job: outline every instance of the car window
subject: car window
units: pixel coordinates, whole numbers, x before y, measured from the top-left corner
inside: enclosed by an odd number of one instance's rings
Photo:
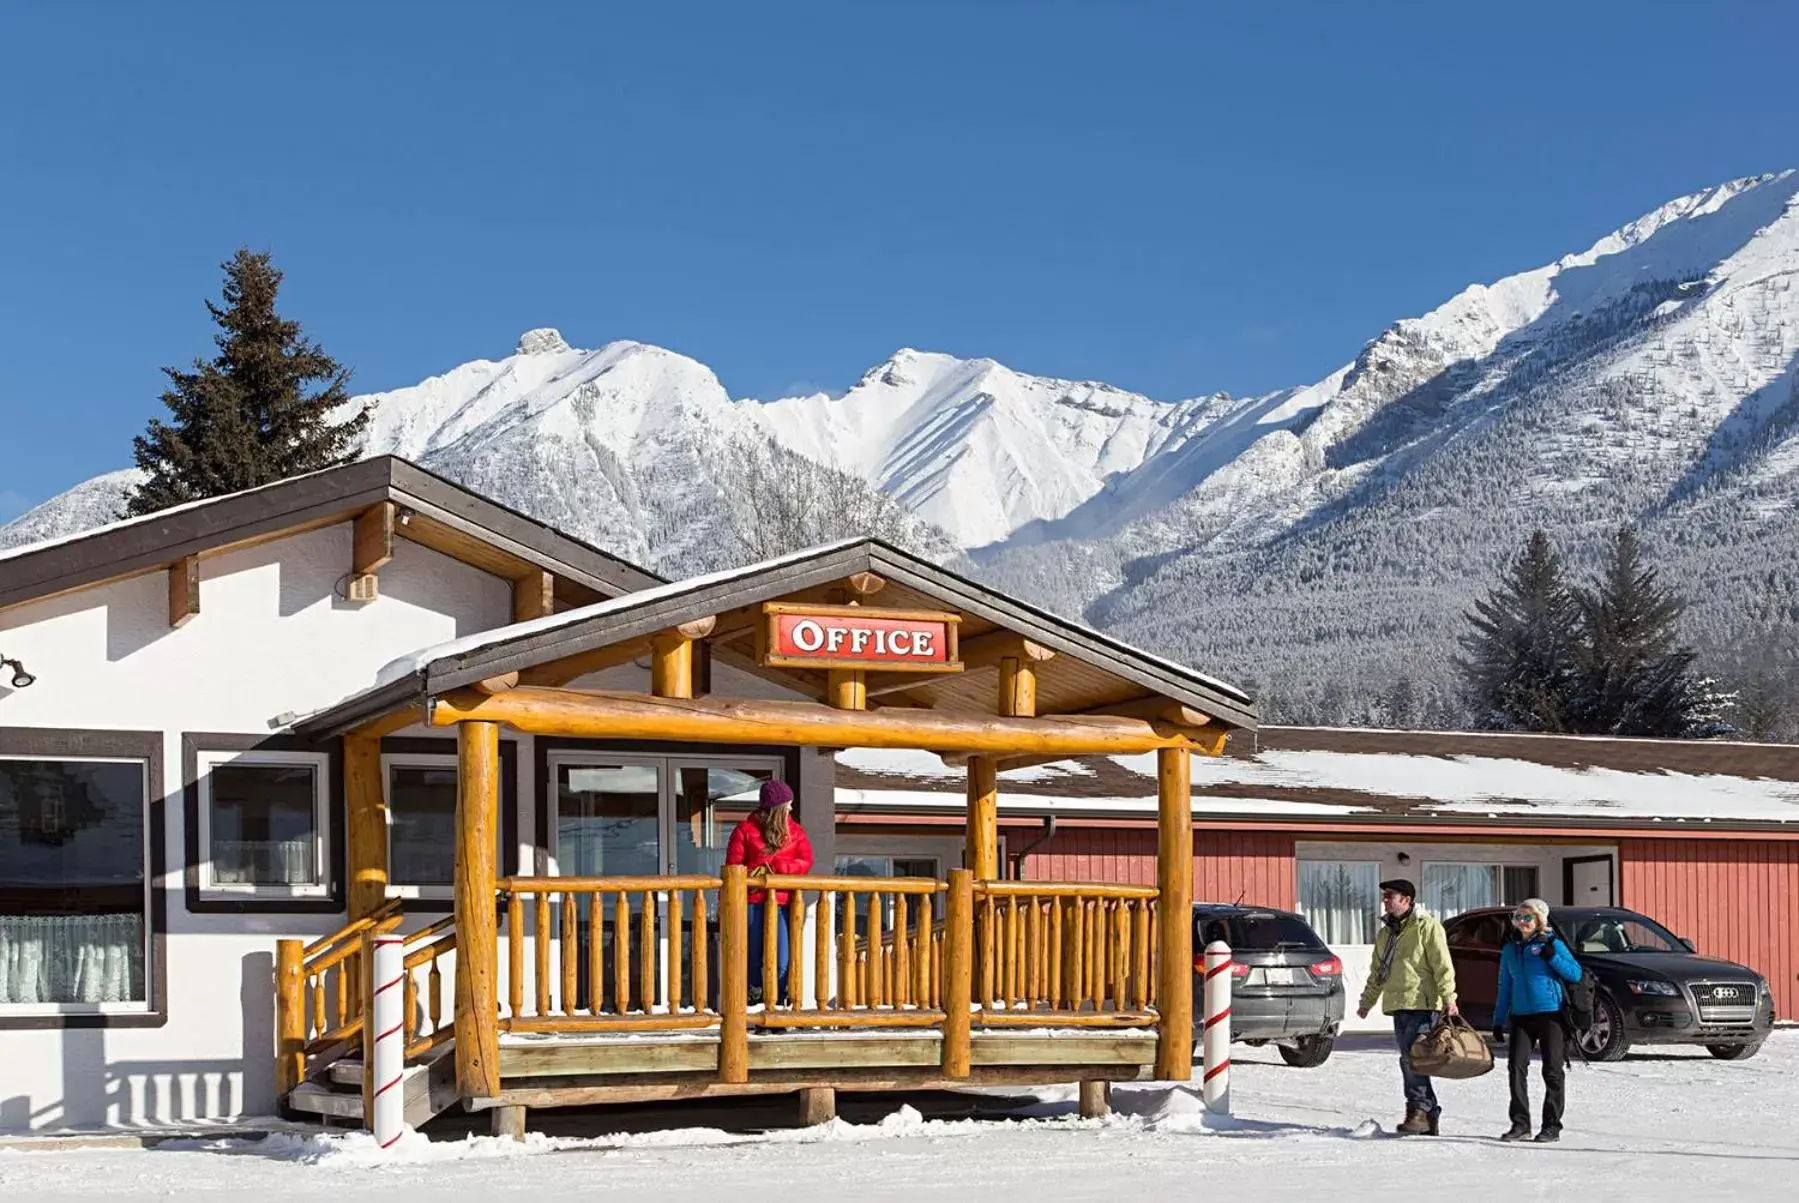
[[[1450,946],[1457,948],[1491,951],[1499,948],[1504,941],[1506,921],[1504,915],[1479,915],[1461,917],[1445,930]]]
[[[1598,916],[1583,920],[1575,925],[1575,935],[1571,942],[1577,951],[1591,953],[1686,952],[1669,933],[1649,921],[1618,916]]]
[[[1241,915],[1208,918],[1201,921],[1200,934],[1202,946],[1221,939],[1232,948],[1248,951],[1276,951],[1282,949],[1322,950],[1325,946],[1309,925],[1297,917],[1258,912],[1249,912]]]

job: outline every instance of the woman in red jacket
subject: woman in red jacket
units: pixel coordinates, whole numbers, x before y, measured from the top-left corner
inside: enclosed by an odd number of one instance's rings
[[[728,842],[725,865],[745,865],[753,875],[761,868],[774,875],[801,875],[809,872],[814,862],[809,838],[801,825],[791,817],[792,789],[785,783],[774,779],[761,784],[758,808],[738,824]],[[767,904],[767,891],[752,889],[748,895],[748,1002],[752,1005],[763,1001],[764,939],[764,908]],[[787,922],[777,922],[777,972],[784,994],[790,955]],[[790,900],[788,891],[776,891],[774,906],[783,906]]]

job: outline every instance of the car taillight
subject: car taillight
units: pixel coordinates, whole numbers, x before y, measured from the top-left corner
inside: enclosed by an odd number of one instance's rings
[[[1244,963],[1232,961],[1231,966],[1231,975],[1236,978],[1247,977],[1250,967]],[[1195,955],[1193,963],[1194,971],[1202,976],[1206,973],[1205,955],[1201,953]]]
[[[1310,966],[1310,970],[1314,976],[1341,976],[1343,969],[1342,964],[1339,958],[1333,956],[1328,959]]]
[[[1242,978],[1247,976],[1250,968],[1247,964],[1239,962],[1232,962],[1231,967],[1231,973],[1234,978]]]

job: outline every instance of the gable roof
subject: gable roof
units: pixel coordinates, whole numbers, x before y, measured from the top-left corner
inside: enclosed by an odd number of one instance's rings
[[[0,552],[0,609],[163,568],[189,555],[202,555],[348,520],[377,502],[390,501],[410,512],[404,536],[503,576],[540,568],[573,587],[565,600],[578,604],[658,584],[661,578],[620,558],[497,503],[396,456],[379,456],[226,495],[200,500],[63,537]]]
[[[1226,727],[1253,729],[1258,721],[1258,705],[1242,690],[985,587],[876,539],[857,539],[826,545],[737,569],[668,584],[425,649],[388,666],[374,686],[294,725],[299,733],[316,736],[336,735],[371,717],[424,698],[546,662],[645,637],[680,624],[839,583],[856,573],[873,573],[887,582],[886,589],[958,611],[966,618],[1012,632],[1070,658],[1094,666],[1133,689],[1158,694],[1201,711]],[[918,692],[955,688],[954,673],[919,682]]]

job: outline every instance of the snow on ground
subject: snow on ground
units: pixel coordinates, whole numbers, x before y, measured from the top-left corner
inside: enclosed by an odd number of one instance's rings
[[[1073,1089],[1047,1091],[1011,1118],[928,1120],[898,1101],[879,1122],[757,1132],[696,1128],[583,1139],[536,1137],[521,1146],[488,1138],[431,1142],[413,1135],[385,1155],[366,1136],[272,1137],[264,1142],[186,1142],[179,1149],[0,1152],[0,1197],[48,1201],[126,1198],[349,1200],[421,1196],[445,1203],[543,1196],[691,1203],[741,1196],[795,1203],[1010,1197],[1022,1184],[1034,1202],[1222,1197],[1529,1199],[1790,1198],[1789,1174],[1799,1163],[1799,1031],[1785,1030],[1748,1062],[1724,1063],[1686,1047],[1634,1056],[1619,1064],[1570,1067],[1568,1126],[1557,1147],[1501,1145],[1492,1138],[1505,1127],[1504,1061],[1481,1080],[1437,1083],[1445,1108],[1442,1137],[1397,1139],[1391,1132],[1400,1113],[1397,1066],[1388,1042],[1349,1037],[1324,1067],[1289,1069],[1270,1050],[1239,1047],[1232,1119],[1209,1121],[1190,1092],[1139,1088],[1116,1089],[1118,1115],[1100,1122],[1073,1117]]]

